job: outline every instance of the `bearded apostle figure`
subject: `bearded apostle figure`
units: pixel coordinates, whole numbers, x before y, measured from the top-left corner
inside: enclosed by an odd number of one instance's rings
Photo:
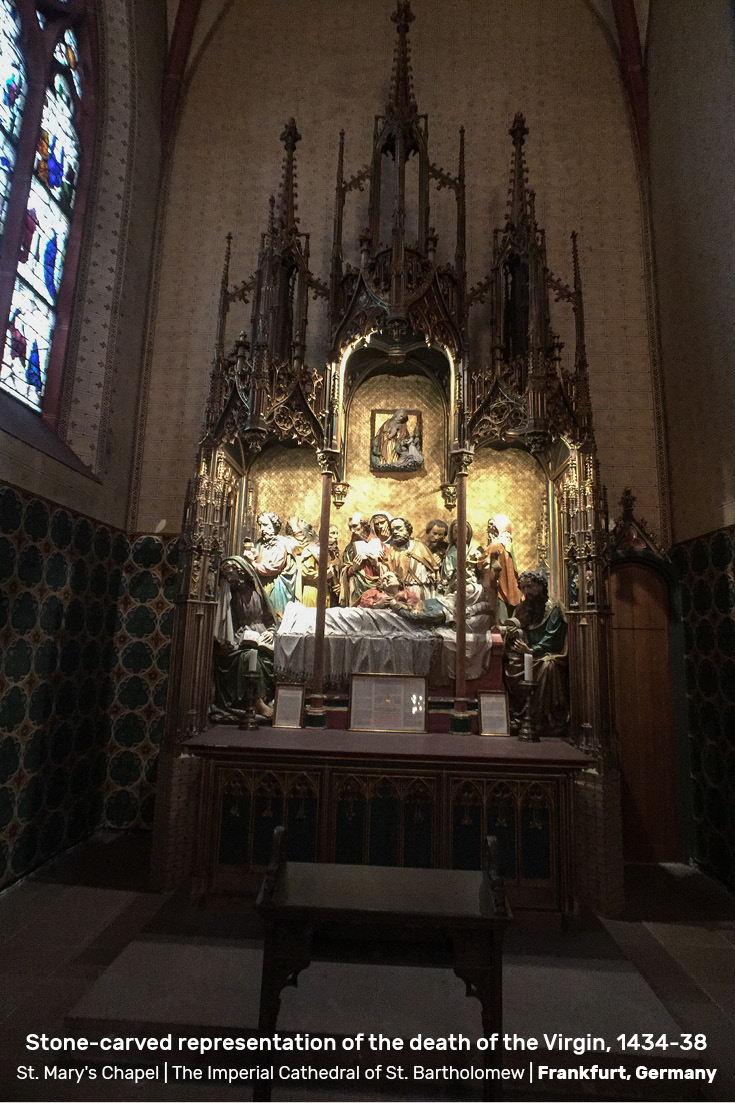
[[[342,560],[338,542],[338,528],[334,525],[330,525],[329,532],[329,563],[327,577],[327,604],[331,607],[339,606],[341,583]]]
[[[391,521],[391,535],[388,565],[398,578],[403,588],[414,592],[421,601],[434,596],[437,588],[438,574],[435,558],[424,543],[412,540],[413,526],[405,518],[397,517]]]
[[[246,550],[243,554],[251,563],[254,570],[264,587],[279,623],[288,602],[294,599],[297,569],[297,565],[289,543],[285,537],[280,536],[281,524],[280,517],[275,512],[266,511],[259,514],[260,538],[254,550]]]
[[[342,559],[341,606],[356,606],[362,594],[374,586],[381,573],[381,563],[384,558],[384,548],[381,540],[371,532],[369,522],[360,513],[354,513],[348,523],[351,534],[351,538],[344,551]]]
[[[531,655],[534,686],[531,695],[530,721],[534,735],[559,737],[565,734],[569,716],[569,695],[566,639],[567,626],[560,604],[549,600],[546,577],[539,571],[528,570],[519,575],[518,584],[523,599],[516,609],[514,618],[506,622],[504,662],[504,678],[509,697],[512,734],[518,734],[521,727],[527,691],[523,688],[525,657]]]
[[[317,607],[319,549],[317,533],[311,524],[300,518],[294,516],[289,519],[286,525],[286,535],[291,541],[291,550],[297,564],[294,598],[308,607]]]
[[[456,589],[457,581],[457,543],[458,523],[455,518],[451,523],[449,530],[449,547],[441,562],[439,582],[439,590],[444,593],[451,593]],[[472,526],[466,521],[466,545],[468,556],[467,569],[468,577],[471,572],[474,579],[474,566],[469,555],[469,551],[473,535]]]

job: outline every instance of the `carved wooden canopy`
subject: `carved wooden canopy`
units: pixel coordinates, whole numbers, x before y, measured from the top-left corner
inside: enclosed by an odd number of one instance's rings
[[[296,147],[301,137],[292,118],[280,136],[285,150],[278,199],[272,200],[255,273],[234,288],[229,287],[230,237],[223,272],[214,368],[205,422],[208,444],[238,440],[245,454],[253,455],[269,440],[293,441],[319,449],[332,446],[334,422],[349,399],[349,388],[363,377],[357,366],[338,380],[336,366],[357,343],[384,351],[387,363],[420,346],[445,354],[425,357],[425,370],[437,378],[447,401],[452,400],[450,435],[452,447],[515,445],[544,455],[559,437],[588,451],[594,448],[585,342],[583,301],[576,235],[572,235],[573,279],[571,286],[556,277],[548,268],[544,230],[538,227],[524,149],[528,129],[520,113],[509,130],[513,146],[508,207],[504,227],[495,230],[491,271],[471,289],[467,290],[464,128],[459,128],[457,173],[447,172],[430,159],[427,118],[417,108],[410,57],[409,30],[414,18],[409,0],[399,0],[392,18],[397,34],[390,92],[383,114],[375,118],[371,162],[349,177],[344,170],[345,134],[340,132],[330,281],[320,281],[309,269],[309,235],[301,230],[297,216]],[[455,197],[456,223],[453,264],[437,263],[438,238],[431,221],[431,195],[446,187]],[[308,362],[306,340],[309,294],[326,301],[331,335],[324,365]],[[343,226],[346,203],[367,187],[367,223],[359,238],[359,266],[344,260]],[[572,308],[577,326],[573,367],[563,367],[561,341],[551,326],[550,296]],[[237,300],[251,303],[250,334],[242,333],[230,353],[224,349],[225,322],[230,305]],[[489,316],[492,355],[483,359],[471,349],[469,313],[482,308]],[[415,158],[418,170],[407,175],[407,164]]]

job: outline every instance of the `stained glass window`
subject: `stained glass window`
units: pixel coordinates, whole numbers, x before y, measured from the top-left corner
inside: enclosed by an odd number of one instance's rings
[[[0,0],[0,79],[2,83],[0,117],[0,235],[3,230],[16,167],[19,138],[23,127],[34,129],[35,150],[29,187],[26,179],[20,204],[26,201],[20,231],[15,274],[0,367],[0,386],[36,409],[41,409],[57,317],[58,303],[77,190],[81,155],[77,121],[82,89],[77,38],[70,26],[60,26],[51,57],[46,55],[44,82],[48,82],[40,116],[33,120],[23,117],[26,103],[26,68],[21,50],[21,31],[37,32],[39,26],[45,30],[43,42],[47,44],[50,16],[37,13],[38,22],[24,29],[14,0]],[[14,211],[20,206],[14,198]]]
[[[0,207],[0,239],[4,228],[8,196],[16,159],[16,150],[25,101],[26,89],[25,67],[20,49],[20,22],[17,10],[11,0],[0,0]]]
[[[14,394],[38,409],[45,382],[45,375],[55,320],[55,312],[21,280],[16,278],[7,337],[0,371],[3,384]]]
[[[81,82],[78,70],[78,50],[75,35],[71,30],[68,30],[56,46],[54,56],[56,60],[62,67],[67,67],[72,75],[78,96],[81,96]]]

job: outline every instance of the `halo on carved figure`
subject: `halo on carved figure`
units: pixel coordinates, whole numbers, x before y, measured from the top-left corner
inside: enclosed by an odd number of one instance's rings
[[[371,435],[370,470],[374,472],[399,473],[417,471],[424,467],[422,425],[422,413],[416,410],[394,409],[392,410],[372,410],[371,415]]]

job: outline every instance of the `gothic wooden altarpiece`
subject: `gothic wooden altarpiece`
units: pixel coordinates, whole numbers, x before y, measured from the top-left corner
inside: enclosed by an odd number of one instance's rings
[[[296,217],[296,148],[301,136],[292,118],[281,135],[284,151],[279,195],[272,203],[254,275],[231,288],[229,239],[221,285],[215,357],[197,468],[187,499],[181,545],[181,588],[177,607],[159,812],[161,824],[171,819],[175,796],[176,761],[183,741],[206,728],[211,691],[211,654],[219,561],[233,550],[249,511],[248,472],[269,443],[289,441],[314,450],[322,476],[318,593],[326,595],[330,514],[347,500],[346,445],[350,406],[360,386],[377,372],[400,372],[406,363],[433,381],[442,398],[445,421],[442,496],[458,520],[457,577],[464,577],[466,565],[467,484],[475,458],[487,450],[521,449],[542,466],[549,487],[538,540],[539,562],[568,618],[571,719],[568,740],[590,756],[582,792],[587,816],[601,823],[611,806],[603,843],[615,857],[616,762],[610,701],[607,508],[596,455],[585,345],[583,297],[576,236],[572,234],[572,280],[567,284],[548,269],[544,231],[537,224],[524,150],[528,131],[522,114],[513,119],[509,201],[504,226],[494,231],[491,271],[475,286],[467,287],[464,129],[460,129],[456,172],[445,171],[430,158],[427,117],[420,114],[414,94],[408,38],[413,17],[409,0],[399,0],[393,18],[397,36],[389,101],[375,123],[371,163],[350,176],[345,170],[344,131],[339,140],[331,270],[325,282],[310,271],[309,238]],[[458,586],[456,606],[457,655],[452,731],[469,732],[465,660],[465,594]],[[453,194],[456,216],[453,263],[437,261],[438,237],[431,224],[433,192],[443,189]],[[306,725],[324,725],[324,600],[317,605],[315,648]],[[309,362],[306,337],[310,295],[328,311],[330,339],[325,363]],[[367,223],[359,238],[359,265],[346,262],[343,235],[345,207],[367,189]],[[551,299],[572,311],[577,336],[571,361],[552,327]],[[225,338],[228,313],[235,302],[251,304],[250,327],[228,351]],[[471,341],[473,314],[483,313],[491,334],[490,354],[482,357]],[[159,824],[159,843],[171,831]],[[387,392],[380,409],[392,408]]]

